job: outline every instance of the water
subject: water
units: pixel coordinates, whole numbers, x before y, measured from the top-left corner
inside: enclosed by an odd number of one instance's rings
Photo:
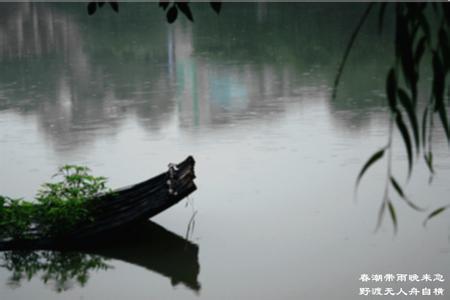
[[[0,192],[8,196],[32,198],[41,183],[47,180],[59,166],[69,163],[88,165],[99,175],[107,176],[112,187],[124,186],[152,176],[166,169],[168,163],[180,161],[188,155],[195,156],[198,189],[189,199],[152,219],[147,228],[140,229],[144,242],[129,242],[91,253],[36,253],[54,260],[84,266],[92,259],[107,268],[88,267],[81,281],[74,276],[63,282],[51,277],[45,282],[45,271],[38,272],[29,279],[11,281],[12,272],[6,268],[0,269],[0,299],[192,299],[359,299],[359,287],[387,287],[386,283],[363,284],[358,279],[361,273],[441,273],[448,279],[450,245],[448,219],[446,214],[422,228],[425,215],[413,211],[393,195],[399,219],[399,232],[395,237],[388,217],[379,231],[374,231],[385,180],[385,164],[379,164],[368,172],[360,187],[358,203],[352,200],[355,178],[366,159],[387,141],[387,113],[383,98],[385,72],[392,62],[392,40],[389,29],[379,37],[376,28],[376,17],[370,20],[356,43],[345,70],[336,100],[330,100],[335,72],[350,33],[364,7],[360,4],[298,4],[291,6],[276,4],[225,4],[219,18],[205,5],[197,4],[193,9],[195,24],[189,24],[182,15],[174,26],[166,24],[163,12],[154,4],[122,4],[118,16],[106,6],[94,16],[88,17],[82,4],[40,4],[2,4],[0,29]],[[423,164],[418,164],[406,192],[420,205],[432,209],[448,202],[449,153],[441,132],[437,132],[434,145],[437,174],[431,186],[427,184],[428,174]],[[404,182],[406,165],[402,141],[396,137],[395,175]],[[434,283],[429,286],[449,288],[448,282]],[[189,243],[183,239],[190,228]],[[411,285],[392,284],[396,289]],[[187,228],[192,217],[195,227]]]

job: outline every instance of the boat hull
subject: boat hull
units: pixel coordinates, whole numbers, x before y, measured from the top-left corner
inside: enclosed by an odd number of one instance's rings
[[[66,247],[74,247],[94,243],[103,237],[113,237],[115,231],[142,223],[154,216],[176,204],[196,190],[194,168],[195,164],[194,157],[190,156],[180,163],[172,166],[167,171],[147,180],[131,186],[115,190],[111,193],[100,196],[88,202],[88,208],[91,217],[89,221],[78,224],[69,232],[57,237],[48,238],[42,237],[24,240],[8,240],[0,241],[0,250],[17,249],[38,249]]]

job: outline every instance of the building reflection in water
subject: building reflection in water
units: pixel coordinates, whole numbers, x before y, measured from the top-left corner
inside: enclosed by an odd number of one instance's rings
[[[134,118],[149,132],[158,132],[175,118],[180,130],[200,128],[220,128],[228,124],[238,125],[242,120],[266,121],[279,119],[288,111],[300,105],[304,108],[327,104],[335,68],[321,68],[321,62],[329,67],[330,53],[339,53],[340,46],[332,43],[347,28],[345,24],[331,24],[335,30],[316,35],[306,34],[312,26],[300,26],[319,20],[317,15],[303,19],[301,23],[290,21],[298,35],[289,39],[286,35],[286,7],[261,5],[244,21],[239,18],[240,6],[229,5],[237,11],[223,20],[199,17],[200,21],[190,24],[181,20],[172,26],[161,21],[160,11],[140,9],[145,3],[125,6],[119,16],[105,14],[88,17],[82,4],[73,5],[37,3],[2,3],[0,26],[0,64],[3,70],[0,74],[0,110],[10,110],[25,117],[35,116],[40,130],[55,149],[67,150],[90,146],[98,136],[115,136],[127,118]],[[330,104],[331,116],[347,103],[339,100]],[[357,111],[350,122],[369,122]],[[360,104],[369,109],[380,105],[366,100]],[[329,48],[325,53],[324,45]],[[338,62],[340,56],[335,54]]]

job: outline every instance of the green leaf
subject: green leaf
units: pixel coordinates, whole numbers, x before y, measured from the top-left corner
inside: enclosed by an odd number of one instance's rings
[[[119,12],[119,5],[117,1],[113,0],[114,1],[109,1],[109,3],[112,9],[117,13]]]
[[[433,157],[432,152],[428,152],[428,154],[424,154],[424,159],[430,172],[433,174],[434,174],[433,161]]]
[[[369,167],[383,156],[385,151],[385,148],[382,149],[373,154],[365,164],[361,170],[357,178],[356,183],[356,189],[362,177]]]
[[[449,25],[450,27],[450,7],[444,2],[441,3],[442,7],[441,5],[443,12],[444,10],[444,17],[448,27]]]
[[[430,213],[424,221],[423,224],[423,226],[426,226],[427,222],[432,218],[433,218],[438,215],[445,211],[449,206],[445,206],[441,207],[437,209]]]
[[[389,107],[393,113],[396,109],[396,96],[397,84],[395,72],[394,68],[391,68],[388,74],[387,80],[386,83],[386,90],[388,101]]]
[[[448,36],[448,33],[442,26],[439,31],[439,44],[442,55],[443,61],[445,67],[448,68],[450,67],[450,59],[448,53],[450,53],[450,48]]]
[[[391,176],[390,179],[391,182],[398,194],[403,198],[405,197],[405,196],[402,189],[401,189],[400,185],[396,182],[395,178]]]
[[[400,102],[405,109],[407,113],[413,132],[415,142],[416,146],[417,154],[419,153],[420,147],[419,129],[418,122],[416,115],[416,110],[415,112],[414,106],[412,102],[404,90],[400,88],[398,91],[398,94]]]
[[[446,135],[448,143],[450,140],[450,135],[446,109],[444,105],[440,105],[438,108],[438,111],[442,126]]]
[[[412,52],[413,48],[413,39],[409,30],[408,17],[403,15],[401,12],[401,8],[398,8],[396,16],[396,58],[400,60],[405,81],[411,90],[413,94],[414,99],[416,94],[417,75],[414,67],[413,54]]]
[[[447,115],[446,109],[444,101],[444,94],[445,86],[444,88],[446,73],[444,70],[444,67],[441,61],[437,52],[433,52],[433,96],[435,100],[434,111],[439,113],[439,117],[441,121],[443,127],[448,141],[450,141],[450,136],[448,124]]]
[[[160,7],[164,10],[166,10],[170,3],[169,2],[169,1],[162,0],[160,1],[159,2],[159,7]]]
[[[415,210],[420,211],[424,211],[424,209],[419,207],[411,201],[409,199],[404,193],[401,187],[392,175],[390,178],[390,180],[392,185],[401,198],[405,201],[406,204]]]
[[[386,199],[384,199],[381,205],[378,213],[376,229],[374,230],[376,231],[380,228],[383,218],[386,207],[386,203],[387,203]]]
[[[437,112],[440,106],[444,106],[444,89],[445,75],[444,68],[437,52],[434,52],[433,55],[433,95],[435,99],[435,104],[434,111]]]
[[[193,22],[193,16],[191,12],[191,10],[188,3],[184,2],[176,2],[176,4],[183,14],[192,22]]]
[[[393,222],[394,227],[394,231],[397,232],[398,225],[397,223],[397,219],[395,209],[391,201],[387,200],[389,201],[387,201],[390,214],[391,218]]]
[[[174,4],[168,11],[166,15],[167,20],[170,24],[174,22],[177,18],[178,14],[178,10],[176,6]]]
[[[217,13],[215,14],[219,14],[221,10],[222,5],[221,1],[214,1],[210,2],[210,5],[212,9]]]
[[[407,128],[404,123],[402,117],[401,113],[402,112],[398,111],[396,117],[396,121],[397,127],[399,130],[401,134],[404,141],[407,153],[408,163],[408,178],[410,177],[412,170],[413,161],[412,160],[412,148],[411,141]]]
[[[427,123],[428,111],[429,111],[428,107],[426,107],[423,113],[422,122],[422,139],[423,149],[427,148],[426,147],[427,141]]]
[[[444,67],[441,61],[437,52],[433,52],[433,74],[434,72],[433,81],[433,95],[435,102],[434,111],[438,113],[444,130],[448,141],[450,141],[450,136],[446,109],[444,101],[444,91],[445,87],[444,86],[446,74]]]
[[[419,67],[420,62],[425,50],[426,42],[426,38],[424,35],[419,41],[414,54],[414,62],[417,68]]]
[[[96,11],[97,7],[97,3],[94,1],[90,1],[87,5],[88,16],[89,15],[93,15]]]

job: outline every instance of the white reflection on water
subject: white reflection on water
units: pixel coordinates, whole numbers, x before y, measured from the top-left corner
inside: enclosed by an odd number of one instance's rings
[[[75,288],[63,294],[66,298],[112,299],[133,296],[134,299],[197,299],[357,299],[360,273],[441,273],[448,277],[449,263],[448,223],[446,217],[437,218],[425,230],[421,225],[424,216],[412,211],[396,199],[400,229],[399,235],[393,238],[388,217],[378,235],[373,233],[384,182],[385,169],[381,163],[368,173],[361,186],[358,204],[352,201],[354,177],[369,155],[386,142],[386,113],[377,96],[380,82],[358,75],[365,72],[383,78],[384,69],[355,54],[356,59],[343,83],[342,99],[334,103],[329,100],[334,66],[327,57],[318,62],[282,60],[283,45],[295,53],[299,47],[294,40],[280,44],[276,62],[266,62],[271,57],[233,57],[232,53],[240,53],[246,33],[234,32],[237,46],[228,41],[221,46],[230,46],[229,54],[203,47],[219,43],[218,38],[195,24],[191,27],[182,22],[172,27],[161,26],[148,33],[154,43],[121,48],[113,44],[110,52],[98,46],[89,48],[86,41],[104,38],[91,28],[98,23],[113,26],[103,19],[89,23],[83,14],[68,18],[64,9],[39,5],[30,7],[45,21],[50,11],[55,21],[77,33],[58,37],[73,46],[54,49],[47,57],[36,47],[31,58],[1,52],[4,69],[0,83],[0,192],[12,196],[32,197],[41,182],[49,178],[57,166],[67,163],[87,164],[98,174],[108,176],[113,187],[130,184],[164,170],[168,162],[175,162],[190,154],[196,158],[199,190],[192,195],[197,212],[193,241],[199,246],[200,281],[203,289],[197,294],[182,286],[173,287],[167,279],[141,268],[114,260],[115,270],[94,274],[85,288]],[[431,186],[427,185],[428,173],[423,165],[418,165],[408,188],[411,198],[424,207],[437,207],[448,200],[449,157],[447,148],[438,135],[435,149],[438,174]],[[56,299],[60,296],[43,287],[38,278],[15,290],[0,288],[1,299]],[[192,211],[181,204],[156,217],[154,221],[183,236]],[[122,43],[136,31],[117,26],[113,33],[103,33],[108,44],[117,39]],[[396,173],[402,178],[405,162],[402,145],[399,140],[395,155]],[[50,25],[33,36],[57,36]],[[370,90],[364,95],[369,101],[358,102],[361,91],[359,85]],[[328,42],[328,32],[324,29],[325,38],[311,41],[312,45]],[[35,31],[37,26],[24,22],[23,32]],[[385,54],[382,49],[374,54],[385,65],[389,63],[381,59]],[[7,272],[1,270],[0,282],[6,282]],[[72,63],[70,53],[83,58]],[[258,13],[258,25],[267,13]],[[51,72],[43,72],[43,60]],[[114,20],[113,24],[123,25],[126,21]],[[330,18],[330,29],[338,21]],[[273,21],[284,24],[283,18]]]

